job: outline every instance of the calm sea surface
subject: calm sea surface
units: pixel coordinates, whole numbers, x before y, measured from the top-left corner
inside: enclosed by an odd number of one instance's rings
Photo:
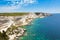
[[[25,27],[27,30],[27,34],[24,34],[26,35],[20,38],[22,40],[60,40],[60,14],[52,14],[54,15],[43,18],[38,18],[33,20],[31,25]]]

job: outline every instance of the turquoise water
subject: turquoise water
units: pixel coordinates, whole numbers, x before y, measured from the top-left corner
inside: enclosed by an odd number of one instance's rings
[[[40,19],[40,18],[35,19],[31,22],[34,23],[30,25],[25,27],[27,30],[27,34],[25,36],[21,37],[21,40],[60,40],[60,14],[52,14],[54,15],[43,18]]]

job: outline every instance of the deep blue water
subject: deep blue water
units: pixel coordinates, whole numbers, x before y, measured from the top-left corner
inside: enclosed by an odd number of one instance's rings
[[[27,35],[23,36],[21,40],[60,40],[60,14],[52,14],[54,15],[43,18],[38,18],[33,20],[32,23],[34,23],[30,25],[25,27],[27,30]]]

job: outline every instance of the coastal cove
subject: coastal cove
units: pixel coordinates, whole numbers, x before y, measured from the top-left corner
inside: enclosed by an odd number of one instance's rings
[[[24,36],[19,38],[21,40],[60,40],[60,21],[59,17],[60,19],[60,14],[54,14],[51,16],[46,17],[44,18],[38,18],[33,20],[31,24],[32,25],[24,26],[24,27],[27,31],[27,32]]]

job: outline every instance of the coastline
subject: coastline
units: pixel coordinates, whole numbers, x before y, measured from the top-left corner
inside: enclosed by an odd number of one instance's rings
[[[38,18],[44,18],[46,15],[47,14],[43,15],[41,14],[37,15],[34,13],[29,13],[29,14],[21,16],[0,16],[1,20],[0,21],[4,20],[2,21],[8,20],[4,25],[3,23],[2,29],[0,31],[1,32],[3,33],[3,29],[6,33],[7,36],[8,34],[9,40],[15,40],[15,38],[19,38],[18,37],[23,35],[25,31],[23,31],[27,29],[24,29],[18,26],[24,26],[29,24],[33,19]],[[3,18],[3,19],[2,20],[2,18]],[[7,27],[6,28],[6,26],[7,26]]]

